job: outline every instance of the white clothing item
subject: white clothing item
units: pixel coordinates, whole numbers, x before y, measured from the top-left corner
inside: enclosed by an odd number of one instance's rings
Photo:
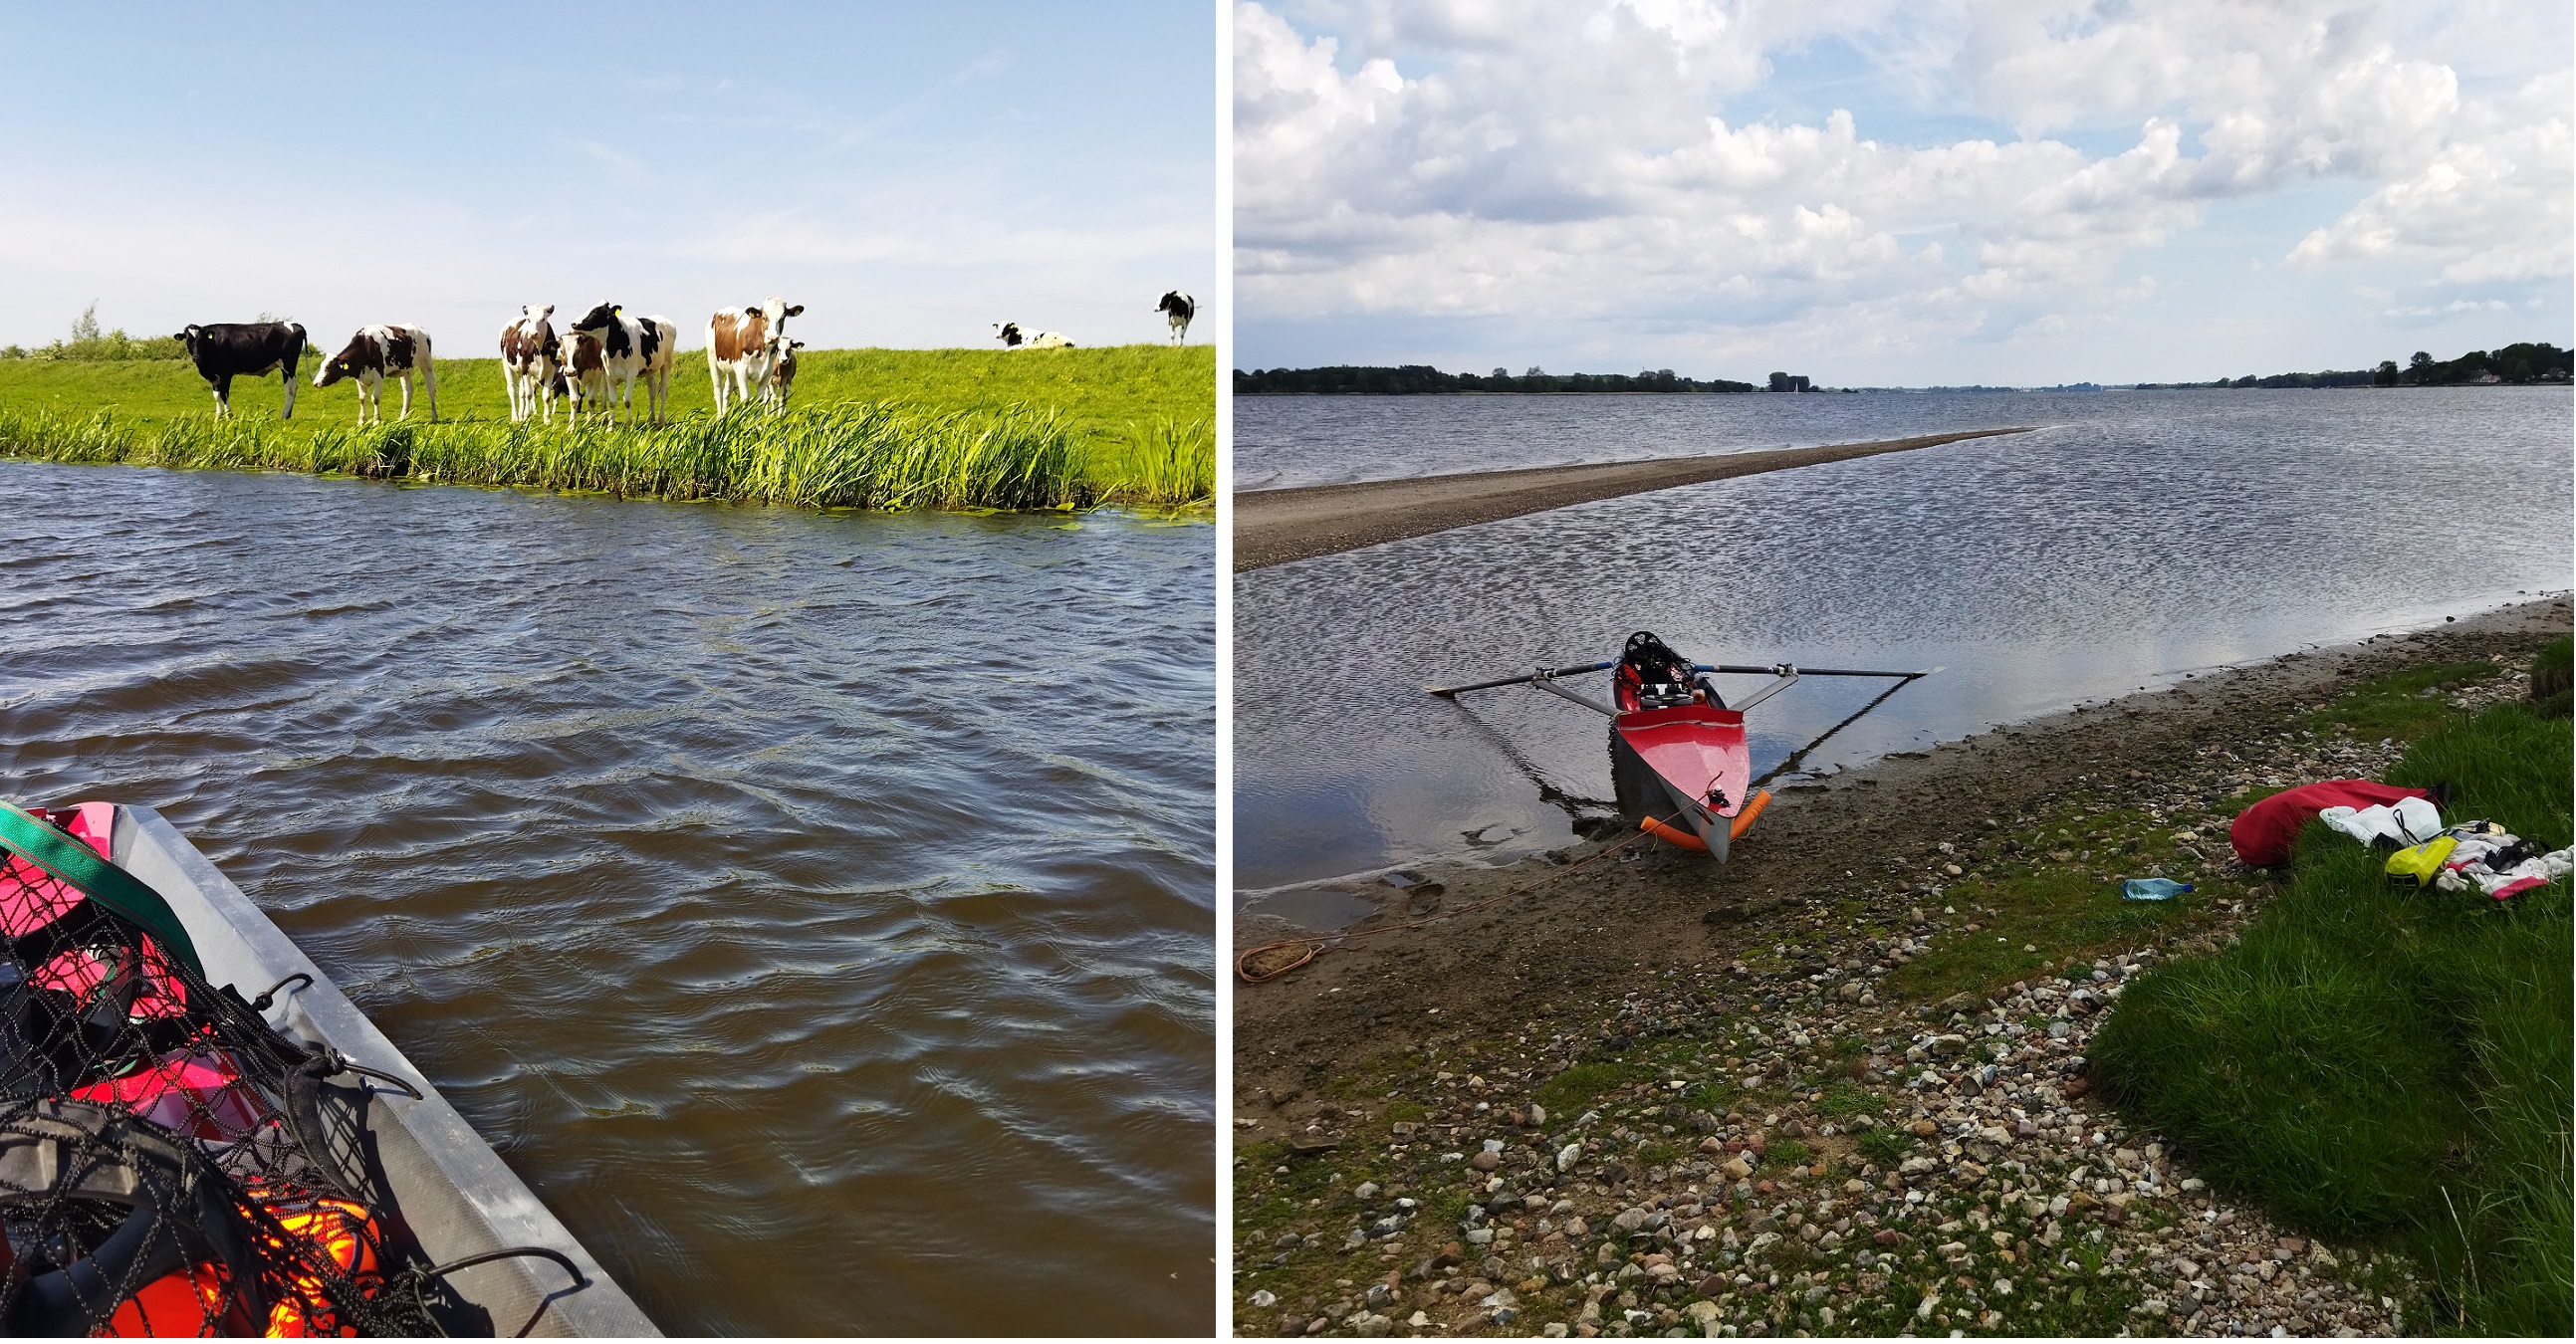
[[[2427,842],[2441,835],[2443,828],[2438,810],[2432,802],[2424,798],[2410,797],[2399,800],[2392,808],[2402,835],[2401,844],[2410,846]]]
[[[2330,826],[2367,845],[2383,839],[2402,847],[2423,843],[2443,833],[2438,812],[2428,800],[2406,797],[2393,806],[2377,804],[2363,810],[2339,806],[2322,809],[2319,817]]]
[[[2525,860],[2500,873],[2474,863],[2464,867],[2449,867],[2436,878],[2435,886],[2445,890],[2464,891],[2472,886],[2490,896],[2511,883],[2530,878],[2554,881],[2576,870],[2576,848],[2570,848]]]

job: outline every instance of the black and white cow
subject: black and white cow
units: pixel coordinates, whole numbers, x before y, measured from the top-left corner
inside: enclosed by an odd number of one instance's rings
[[[784,320],[804,312],[804,305],[789,305],[775,295],[759,304],[716,312],[709,320],[707,353],[717,413],[722,414],[732,402],[747,401],[756,394],[770,401],[771,373],[781,356]]]
[[[260,322],[243,324],[190,325],[175,336],[186,344],[189,357],[213,393],[219,418],[230,417],[229,392],[235,376],[259,377],[282,369],[284,411],[281,418],[291,418],[301,355],[306,343],[306,330],[294,322]]]
[[[621,306],[603,301],[570,326],[569,331],[589,335],[598,341],[609,393],[602,403],[614,425],[616,406],[622,402],[631,418],[634,385],[639,377],[646,383],[650,423],[666,424],[668,383],[677,341],[677,326],[663,317],[630,318],[623,315]]]
[[[555,305],[524,305],[521,317],[502,330],[499,344],[512,421],[522,421],[537,414],[541,401],[545,422],[550,425],[559,378],[557,369],[562,347],[549,321]]]
[[[772,341],[778,352],[769,374],[766,398],[776,412],[784,413],[796,377],[798,361],[796,352],[804,347],[805,342],[776,337]]]
[[[403,392],[402,419],[407,420],[412,396],[412,378],[416,371],[425,385],[430,423],[436,423],[436,383],[429,335],[413,324],[378,324],[360,327],[344,350],[318,367],[313,386],[322,390],[345,378],[355,381],[359,397],[358,424],[381,423],[381,386],[388,377],[400,379]]]
[[[1167,292],[1159,301],[1156,311],[1165,314],[1173,342],[1179,344],[1185,342],[1186,332],[1195,315],[1196,307],[1194,299],[1186,293],[1177,290]]]
[[[994,324],[997,336],[1008,349],[1071,348],[1075,344],[1059,332],[1041,331],[1031,335],[1024,335],[1016,322]]]

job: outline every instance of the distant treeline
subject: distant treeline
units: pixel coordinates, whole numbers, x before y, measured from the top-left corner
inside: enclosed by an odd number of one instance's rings
[[[1704,380],[1680,376],[1669,368],[1630,374],[1549,374],[1535,367],[1516,377],[1499,368],[1488,375],[1446,373],[1431,366],[1412,365],[1396,367],[1344,366],[1310,369],[1234,370],[1233,385],[1237,395],[1294,394],[1362,394],[1395,395],[1475,392],[1494,393],[1748,393],[1760,390],[1750,383],[1722,379]]]
[[[2518,343],[2493,351],[2471,351],[2450,361],[2437,361],[2427,352],[2415,352],[2404,367],[2393,360],[2383,361],[2375,369],[2222,378],[2209,383],[2139,384],[2141,389],[2406,387],[2498,383],[2567,382],[2571,367],[2570,351],[2545,343]]]
[[[1486,375],[1444,372],[1428,365],[1344,366],[1322,368],[1233,370],[1233,387],[1237,395],[1309,394],[1600,393],[1748,393],[1764,390],[1755,384],[1725,379],[1694,379],[1667,369],[1628,374],[1549,374],[1535,367],[1516,377],[1499,367]],[[2545,343],[2519,343],[2491,351],[2472,351],[2445,362],[2419,350],[2403,365],[2388,359],[2375,368],[2223,378],[2207,382],[2133,385],[2142,390],[2393,387],[2567,382],[2575,363],[2567,350]],[[1969,393],[2024,391],[2100,391],[2101,384],[2077,383],[2048,388],[1985,387],[1980,385],[1866,390]],[[1807,390],[1804,379],[1774,373],[1772,390]]]

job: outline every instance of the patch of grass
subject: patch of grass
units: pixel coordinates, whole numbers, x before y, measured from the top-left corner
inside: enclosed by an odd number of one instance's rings
[[[2530,669],[2531,681],[2530,693],[2535,711],[2545,717],[2568,718],[2576,704],[2571,698],[2571,677],[2576,672],[2576,636],[2562,635],[2544,646],[2535,657]]]
[[[1430,1113],[1427,1107],[1418,1102],[1409,1100],[1397,1100],[1389,1104],[1386,1110],[1386,1119],[1392,1122],[1418,1122],[1426,1120]]]
[[[1364,1100],[1374,1091],[1362,1078],[1353,1074],[1342,1074],[1314,1086],[1317,1095],[1340,1101],[1353,1102]]]
[[[1875,1116],[1884,1112],[1888,1104],[1885,1096],[1845,1082],[1838,1082],[1825,1089],[1823,1099],[1815,1104],[1818,1114],[1831,1119],[1840,1119],[1864,1114]]]
[[[416,396],[413,419],[379,431],[356,428],[354,396],[299,383],[296,419],[281,423],[278,379],[235,381],[233,422],[216,423],[204,384],[185,361],[35,359],[0,362],[0,453],[60,461],[318,472],[358,471],[420,480],[813,507],[1020,509],[1120,504],[1170,508],[1205,503],[1215,488],[1213,348],[1137,346],[1096,350],[1000,351],[804,351],[793,414],[713,417],[711,385],[686,351],[672,378],[669,427],[628,429],[510,424],[497,359],[438,359],[440,425],[426,425],[426,400]]]
[[[2386,738],[2409,742],[2456,716],[2439,688],[2446,683],[2462,684],[2495,676],[2500,668],[2486,661],[2421,667],[2364,682],[2308,716],[2307,727],[2321,734],[2332,733],[2340,725],[2353,737],[2373,741]]]
[[[1911,1137],[1893,1128],[1879,1126],[1871,1129],[1862,1135],[1855,1144],[1856,1151],[1882,1168],[1892,1168],[1901,1163],[1914,1144]]]
[[[1681,1094],[1682,1103],[1693,1108],[1724,1112],[1726,1100],[1726,1089],[1722,1083],[1703,1082],[1694,1085]]]
[[[2123,900],[2117,884],[2065,869],[2048,868],[1994,879],[1979,878],[1952,888],[1950,899],[1981,904],[1978,932],[1967,932],[1963,921],[1934,939],[1932,951],[1891,973],[1886,984],[1896,993],[1910,998],[1937,1000],[1964,992],[1984,996],[2014,982],[2049,974],[2072,959],[2088,960],[2103,953],[2133,948],[2187,922],[2204,903],[2196,894],[2157,904]]]
[[[1325,1171],[1317,1164],[1294,1162],[1285,1143],[1266,1141],[1241,1145],[1235,1151],[1239,1169],[1247,1173],[1260,1172],[1264,1181],[1276,1181],[1264,1197],[1239,1199],[1232,1210],[1239,1235],[1255,1232],[1268,1233],[1288,1224],[1300,1213],[1303,1200],[1323,1191]],[[1280,1164],[1290,1166],[1290,1175],[1274,1178],[1267,1174]]]
[[[2097,1072],[2113,1098],[2142,1122],[2171,1135],[2216,1184],[2263,1201],[2291,1224],[2336,1236],[2394,1235],[2409,1241],[2433,1270],[2450,1305],[2444,1325],[2482,1334],[2564,1334],[2576,1309],[2570,1115],[2575,1112],[2576,947],[2565,880],[2500,907],[2477,895],[2392,888],[2377,854],[2313,824],[2297,847],[2290,889],[2223,954],[2175,963],[2133,983],[2093,1044]],[[2571,736],[2567,725],[2511,704],[2425,732],[2391,773],[2392,783],[2455,782],[2459,815],[2489,817],[2552,849],[2570,843]]]
[[[1555,1075],[1536,1091],[1533,1099],[1547,1108],[1552,1117],[1562,1114],[1570,1119],[1603,1095],[1646,1076],[1632,1064],[1619,1062],[1577,1064]]]
[[[1766,1161],[1776,1161],[1794,1165],[1804,1165],[1811,1155],[1811,1150],[1802,1142],[1795,1140],[1782,1140],[1770,1144],[1766,1153]]]

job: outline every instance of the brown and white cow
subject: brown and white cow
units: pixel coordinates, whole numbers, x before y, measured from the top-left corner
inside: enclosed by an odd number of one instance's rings
[[[378,324],[360,327],[344,350],[321,365],[312,384],[318,389],[328,387],[345,378],[355,381],[359,400],[358,424],[381,423],[381,386],[387,378],[400,378],[403,392],[402,419],[407,420],[412,397],[412,377],[417,371],[426,390],[430,423],[436,423],[436,385],[429,334],[415,324]]]
[[[503,329],[499,344],[512,421],[522,421],[536,415],[542,401],[544,421],[550,426],[559,379],[557,369],[562,347],[549,321],[555,305],[524,305],[521,317]]]
[[[218,419],[230,417],[229,392],[235,376],[259,376],[282,371],[284,409],[281,418],[291,419],[299,362],[306,343],[306,330],[297,323],[272,321],[241,324],[229,323],[188,326],[175,337],[185,343],[190,359],[215,396]]]
[[[805,346],[805,342],[774,338],[772,343],[778,350],[777,357],[770,372],[765,397],[777,412],[784,413],[796,377],[798,361],[796,352]]]
[[[560,353],[552,390],[566,399],[569,425],[579,427],[585,407],[596,417],[606,414],[608,405],[608,384],[602,343],[595,334],[576,330],[567,332],[560,344]]]
[[[603,301],[570,326],[570,331],[589,335],[599,343],[608,392],[601,402],[614,425],[616,405],[622,402],[632,420],[633,385],[640,377],[646,384],[650,422],[657,425],[667,423],[667,394],[677,337],[676,325],[664,317],[629,318],[623,315],[621,306]]]
[[[771,373],[781,355],[785,319],[803,313],[804,305],[787,305],[781,297],[773,296],[759,304],[716,312],[709,320],[707,353],[717,413],[721,415],[732,403],[749,401],[756,394],[770,401]]]

